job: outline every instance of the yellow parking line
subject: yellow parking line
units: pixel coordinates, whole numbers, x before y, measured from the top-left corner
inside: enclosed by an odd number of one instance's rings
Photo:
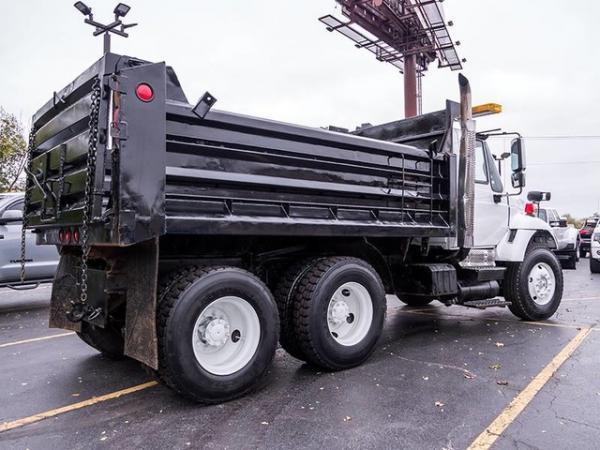
[[[591,328],[587,328],[580,331],[550,362],[529,384],[524,390],[519,393],[501,413],[472,443],[467,450],[488,450],[506,429],[519,415],[527,406],[535,396],[545,385],[559,368],[574,352],[591,332]]]
[[[157,381],[152,381],[141,384],[117,391],[97,397],[93,397],[89,399],[76,403],[55,409],[40,413],[27,417],[10,422],[6,422],[0,425],[0,433],[10,430],[18,428],[69,412],[109,400],[114,399],[140,391],[157,385]]]
[[[75,334],[74,332],[68,332],[66,333],[56,334],[52,335],[29,339],[0,344],[0,348],[3,348],[17,345],[30,343],[40,341],[52,339],[61,337],[68,336]]]

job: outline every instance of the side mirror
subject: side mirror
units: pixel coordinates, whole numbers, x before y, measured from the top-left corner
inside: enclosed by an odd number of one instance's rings
[[[568,226],[567,221],[566,219],[561,219],[557,221],[551,221],[549,222],[549,226],[555,228],[565,228]]]
[[[526,166],[523,139],[519,137],[512,140],[511,145],[510,153],[511,157],[511,168],[512,172],[521,172],[525,170]]]
[[[516,189],[521,188],[525,186],[525,173],[521,171],[516,171],[518,172],[513,172],[511,175],[511,181],[512,187]]]
[[[22,222],[23,220],[23,214],[22,210],[5,210],[1,216],[0,217],[0,222],[4,224],[18,222]]]
[[[534,202],[538,203],[542,201],[549,201],[551,198],[551,193],[549,192],[535,191],[532,191],[528,192],[527,197],[528,201]]]

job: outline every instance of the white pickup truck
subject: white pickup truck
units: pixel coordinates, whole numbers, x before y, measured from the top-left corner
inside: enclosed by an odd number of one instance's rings
[[[596,226],[593,232],[591,237],[590,252],[590,271],[595,274],[600,273],[600,221],[598,221]]]
[[[532,191],[528,193],[528,201],[535,203],[526,207],[526,213],[537,217],[547,223],[551,227],[551,231],[555,239],[557,247],[553,251],[561,263],[562,269],[568,269],[575,270],[579,257],[580,239],[578,230],[573,227],[568,225],[566,219],[562,218],[554,208],[540,207],[540,201],[549,201],[552,195],[548,192]]]
[[[14,288],[33,287],[40,283],[52,281],[58,265],[59,255],[56,246],[35,246],[36,237],[30,229],[26,233],[27,251],[25,265],[25,283],[21,284],[21,238],[23,218],[24,193],[0,193],[0,287],[10,287]]]

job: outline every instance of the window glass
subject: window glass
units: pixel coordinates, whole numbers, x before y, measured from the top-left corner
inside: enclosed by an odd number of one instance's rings
[[[543,209],[540,209],[538,212],[538,217],[543,220],[547,222],[548,222],[548,219],[547,210]]]
[[[484,152],[486,157],[487,163],[487,168],[491,186],[493,192],[498,193],[503,193],[503,184],[498,170],[497,163],[493,158],[487,143],[483,145],[484,147]]]
[[[483,149],[483,143],[477,140],[475,150],[475,181],[483,183],[487,183],[488,181],[485,157]]]

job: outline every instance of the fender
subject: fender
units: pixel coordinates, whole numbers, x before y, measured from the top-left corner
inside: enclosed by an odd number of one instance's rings
[[[557,248],[557,244],[552,233],[551,227],[544,221],[536,217],[533,217],[522,214],[517,214],[511,218],[510,228],[503,237],[496,247],[496,261],[501,262],[519,262],[523,261],[527,248],[532,240],[539,238],[547,243],[549,248],[553,249]]]

